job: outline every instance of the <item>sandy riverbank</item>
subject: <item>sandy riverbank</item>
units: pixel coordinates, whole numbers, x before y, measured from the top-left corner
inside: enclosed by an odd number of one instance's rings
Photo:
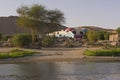
[[[83,47],[79,48],[43,48],[39,50],[37,49],[38,50],[34,49],[23,49],[26,50],[31,50],[36,52],[37,53],[32,56],[23,57],[19,58],[14,58],[4,59],[0,59],[0,63],[28,63],[35,62],[33,63],[43,61],[47,62],[52,61],[77,61],[75,60],[80,61],[120,61],[120,57],[88,57],[84,55],[83,56],[83,52],[87,49],[89,49],[87,48],[82,48]],[[12,50],[14,48],[0,48],[0,52],[4,52]],[[89,48],[90,49],[97,49],[95,48]]]

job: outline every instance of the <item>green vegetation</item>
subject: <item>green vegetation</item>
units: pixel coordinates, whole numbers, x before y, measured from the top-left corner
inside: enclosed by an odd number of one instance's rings
[[[104,39],[107,40],[109,40],[109,35],[111,34],[106,32],[104,35]]]
[[[97,31],[92,30],[88,30],[88,32],[86,34],[87,40],[88,38],[89,43],[94,43],[98,41],[99,40],[108,40],[109,38],[109,33],[104,31],[97,32]]]
[[[115,48],[111,49],[105,49],[91,50],[86,50],[84,53],[85,55],[90,56],[120,56],[120,49],[118,48]]]
[[[74,47],[74,46],[71,40],[67,39],[66,41],[65,39],[64,46],[68,48]]]
[[[34,53],[31,51],[26,51],[15,49],[14,50],[7,52],[0,52],[0,59],[7,58],[15,58],[27,56],[30,56]]]
[[[33,44],[35,39],[35,34],[38,33],[42,35],[46,34],[47,33],[53,31],[51,32],[55,31],[56,31],[56,30],[59,25],[59,28],[64,21],[64,16],[63,16],[64,14],[60,11],[56,9],[54,10],[50,10],[46,9],[43,5],[35,4],[31,6],[21,6],[21,7],[17,9],[17,13],[19,14],[19,18],[17,22],[19,26],[29,29],[31,31],[32,39]]]
[[[1,39],[4,41],[8,41],[7,40],[12,38],[12,36],[8,35],[2,35]]]
[[[119,26],[116,30],[116,32],[120,33],[120,28]]]
[[[13,36],[12,41],[13,45],[17,47],[21,47],[30,46],[28,45],[32,42],[31,39],[31,35],[27,34],[17,34]]]
[[[88,30],[87,35],[86,33],[87,39],[91,42],[96,42],[97,40],[97,32],[92,30]]]
[[[53,35],[52,37],[48,36],[44,38],[43,39],[41,43],[43,47],[49,47],[53,46],[55,41],[55,37]]]

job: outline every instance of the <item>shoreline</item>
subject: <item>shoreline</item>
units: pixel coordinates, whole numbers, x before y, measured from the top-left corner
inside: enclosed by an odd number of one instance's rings
[[[87,48],[83,48],[82,47],[78,48],[43,48],[39,50],[37,49],[22,49],[25,50],[31,50],[37,52],[32,56],[22,57],[18,58],[14,58],[0,59],[0,64],[15,64],[19,63],[17,64],[22,63],[31,63],[46,62],[64,62],[62,61],[66,62],[65,61],[69,62],[74,61],[83,61],[81,62],[87,61],[87,62],[91,61],[95,62],[100,61],[100,62],[109,61],[107,62],[116,61],[120,61],[120,57],[113,57],[109,56],[111,57],[91,56],[87,56],[83,55],[83,53]],[[3,51],[8,51],[14,48],[0,48],[0,52]],[[96,49],[94,48],[89,48],[90,49]]]

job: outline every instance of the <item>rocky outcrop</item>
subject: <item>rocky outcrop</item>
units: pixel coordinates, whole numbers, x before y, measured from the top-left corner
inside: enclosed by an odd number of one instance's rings
[[[17,25],[17,19],[20,17],[16,16],[10,16],[8,17],[0,17],[0,33],[5,34],[14,35],[12,34],[21,33],[28,33],[31,32],[27,29],[26,31],[25,28],[23,28]],[[58,28],[55,30],[59,30],[58,31],[62,29],[65,29],[67,27],[63,26],[58,26]],[[49,28],[42,28],[43,30],[41,31],[45,32],[48,32],[49,30]],[[40,29],[41,29],[41,28],[40,27]],[[51,29],[52,29],[52,28],[51,27]],[[56,26],[56,27],[57,27],[57,26]]]
[[[18,33],[24,33],[29,32],[24,29],[16,25],[18,24],[16,23],[18,18],[17,16],[10,16],[8,17],[0,17],[0,33],[5,34],[9,34],[10,35]]]
[[[106,31],[110,32],[115,30],[113,29],[108,29],[100,27],[94,26],[82,26],[78,27],[78,28],[82,29],[80,28],[85,28],[90,30],[99,31]]]

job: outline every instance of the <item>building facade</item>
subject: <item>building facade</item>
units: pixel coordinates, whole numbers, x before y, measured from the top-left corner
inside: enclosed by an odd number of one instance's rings
[[[109,38],[110,44],[113,46],[120,46],[120,34],[119,34],[115,31],[114,31],[110,34]]]

